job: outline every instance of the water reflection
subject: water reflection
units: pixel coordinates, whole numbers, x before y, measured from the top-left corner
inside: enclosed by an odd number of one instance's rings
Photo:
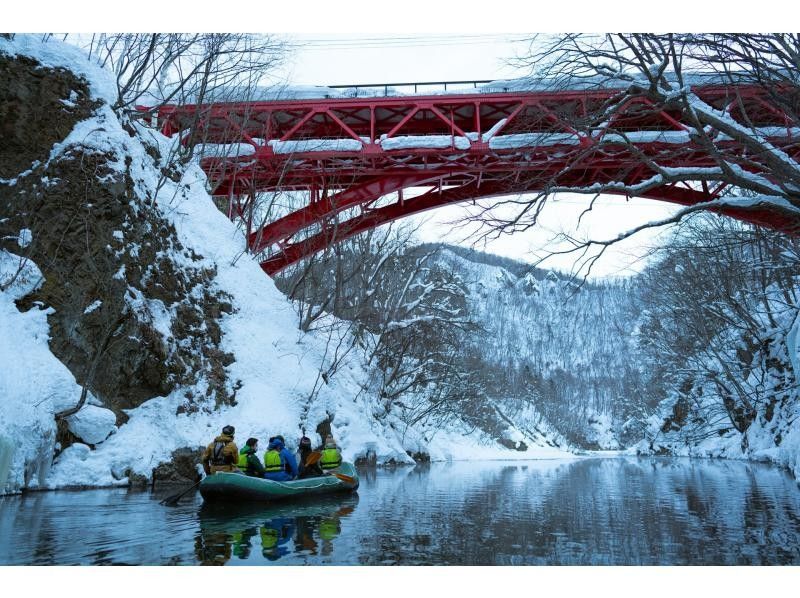
[[[334,540],[341,534],[343,523],[354,511],[358,503],[358,494],[352,494],[335,497],[321,497],[306,502],[261,506],[203,504],[199,512],[199,532],[195,539],[195,552],[198,562],[205,565],[224,565],[231,559],[248,560],[253,558],[253,549],[260,550],[261,557],[273,563],[290,554],[312,557],[319,555],[330,556],[334,551]]]
[[[757,464],[655,459],[588,459],[569,462],[544,462],[508,465],[459,463],[449,467],[432,466],[429,475],[408,474],[391,492],[374,493],[368,483],[362,485],[362,495],[372,501],[367,510],[375,515],[367,524],[358,555],[359,564],[422,564],[432,561],[444,564],[779,564],[800,563],[800,503],[797,483],[782,471]]]
[[[185,564],[230,565],[311,564],[502,564],[698,564],[800,564],[800,493],[797,482],[777,468],[752,463],[677,459],[597,458],[509,463],[483,462],[436,464],[424,468],[362,471],[359,495],[321,497],[311,501],[274,506],[204,505],[198,494],[172,509],[157,504],[163,496],[124,490],[41,493],[0,499],[0,564]]]

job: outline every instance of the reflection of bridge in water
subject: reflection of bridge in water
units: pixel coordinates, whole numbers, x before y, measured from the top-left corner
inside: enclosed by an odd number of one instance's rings
[[[205,149],[216,146],[220,153],[206,156],[201,163],[212,184],[214,195],[227,198],[230,217],[241,217],[247,224],[249,248],[256,254],[274,250],[261,266],[270,275],[339,241],[388,222],[437,207],[470,200],[551,189],[582,189],[612,183],[628,186],[651,180],[656,172],[647,161],[665,168],[713,168],[719,164],[695,134],[681,103],[657,106],[644,94],[625,99],[605,122],[599,116],[622,96],[619,89],[528,90],[516,91],[494,87],[437,94],[353,97],[366,94],[354,87],[330,97],[161,107],[158,124],[167,135],[194,129],[190,142],[202,141]],[[800,133],[763,88],[757,86],[709,84],[692,87],[698,97],[796,158],[800,153]],[[687,206],[718,199],[726,184],[663,183],[636,195]],[[307,191],[309,203],[260,227],[252,221],[256,192]],[[787,213],[764,207],[716,206],[716,212],[786,232],[796,232],[799,222]],[[740,158],[742,169],[769,178],[770,169],[760,155],[735,140],[716,134],[715,145]],[[422,191],[412,198],[403,193],[413,187]]]

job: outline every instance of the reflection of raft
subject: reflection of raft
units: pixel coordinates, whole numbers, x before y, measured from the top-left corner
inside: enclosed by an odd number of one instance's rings
[[[311,497],[307,500],[268,502],[239,501],[233,504],[217,502],[204,502],[198,512],[202,530],[208,531],[237,531],[250,527],[257,527],[272,519],[281,518],[294,518],[317,519],[338,516],[345,517],[352,513],[358,505],[359,497],[357,492]]]
[[[238,500],[252,502],[274,501],[328,493],[350,492],[358,488],[358,477],[353,464],[344,463],[325,476],[282,482],[247,476],[239,473],[217,473],[204,478],[199,487],[200,492],[205,501],[223,501]],[[351,478],[353,482],[335,476],[336,472],[346,478]]]

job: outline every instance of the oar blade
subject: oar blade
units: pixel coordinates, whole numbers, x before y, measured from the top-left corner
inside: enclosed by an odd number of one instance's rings
[[[333,472],[331,472],[331,474],[345,482],[349,484],[354,484],[356,480],[355,479],[355,478],[344,474]]]
[[[310,453],[306,459],[305,467],[309,467],[318,463],[322,455],[320,451],[315,451]]]
[[[202,480],[200,480],[194,484],[190,487],[177,494],[168,497],[159,502],[165,506],[176,506],[181,498],[189,492],[199,486]]]
[[[166,506],[177,506],[178,502],[182,495],[182,494],[173,495],[164,499],[160,501],[160,504]]]

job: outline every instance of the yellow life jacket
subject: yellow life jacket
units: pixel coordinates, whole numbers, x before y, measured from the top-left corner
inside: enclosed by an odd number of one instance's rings
[[[243,470],[247,468],[247,461],[248,453],[246,452],[240,452],[237,464],[237,467]]]
[[[341,464],[342,460],[338,449],[334,448],[326,448],[321,452],[321,457],[319,462],[321,467],[323,470],[336,468]]]
[[[268,550],[273,549],[277,545],[280,535],[279,531],[273,528],[263,526],[259,529],[261,540],[262,550]]]
[[[274,450],[268,450],[264,455],[264,463],[266,472],[279,472],[283,470],[283,466],[279,451],[272,449]]]
[[[321,539],[326,540],[332,540],[338,536],[341,530],[337,519],[323,519],[319,525],[319,534]]]

